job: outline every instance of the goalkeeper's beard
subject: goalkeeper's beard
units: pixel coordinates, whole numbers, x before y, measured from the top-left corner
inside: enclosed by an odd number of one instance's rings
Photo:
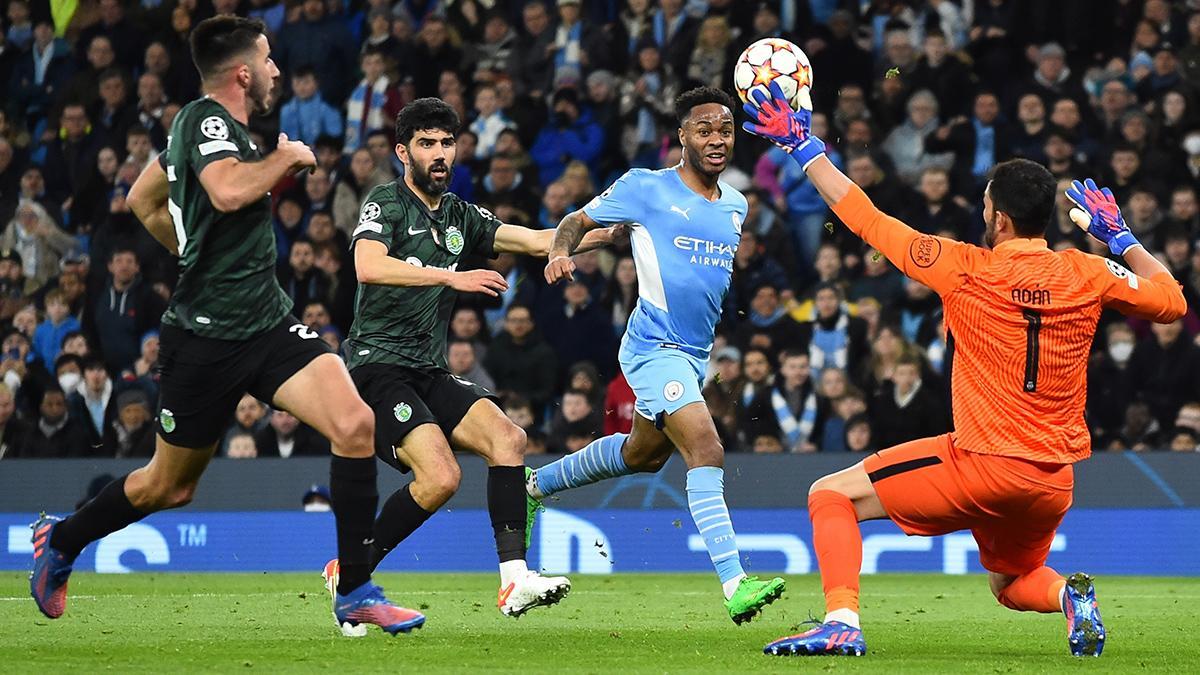
[[[996,216],[994,213],[991,221],[985,221],[985,227],[984,240],[988,248],[994,248],[996,241]]]

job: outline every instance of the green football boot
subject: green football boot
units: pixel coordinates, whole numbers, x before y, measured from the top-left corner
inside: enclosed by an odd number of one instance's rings
[[[756,577],[748,576],[742,578],[733,596],[725,602],[725,606],[735,624],[741,624],[751,620],[760,613],[761,609],[781,597],[785,589],[786,582],[781,578],[777,577],[766,581],[761,581]]]
[[[534,524],[539,513],[545,510],[545,508],[540,500],[532,496],[529,486],[534,479],[533,476],[534,472],[531,468],[525,467],[527,507],[527,521],[525,533],[525,544],[527,551],[530,546]]]

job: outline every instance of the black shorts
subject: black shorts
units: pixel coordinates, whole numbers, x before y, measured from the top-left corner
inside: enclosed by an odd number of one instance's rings
[[[435,423],[440,427],[447,439],[477,401],[483,399],[498,401],[497,397],[485,388],[439,369],[415,369],[386,364],[366,364],[352,369],[350,373],[360,395],[375,413],[376,453],[379,458],[405,473],[410,468],[397,458],[393,448],[400,446],[407,434],[422,424]]]
[[[199,336],[189,331],[168,325],[162,326],[160,337],[160,409],[157,419],[158,432],[168,443],[187,448],[206,448],[218,440],[228,427],[241,398],[246,392],[269,405],[280,386],[314,359],[331,351],[328,345],[293,316],[287,316],[276,327],[245,340],[228,340]]]

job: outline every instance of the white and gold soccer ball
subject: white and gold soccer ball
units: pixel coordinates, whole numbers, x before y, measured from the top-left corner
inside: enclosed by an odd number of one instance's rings
[[[750,93],[757,90],[769,96],[767,85],[775,79],[793,109],[813,109],[810,90],[813,82],[813,73],[808,57],[797,45],[780,38],[764,38],[753,43],[744,50],[736,62],[733,73],[734,85],[742,101],[755,104]]]

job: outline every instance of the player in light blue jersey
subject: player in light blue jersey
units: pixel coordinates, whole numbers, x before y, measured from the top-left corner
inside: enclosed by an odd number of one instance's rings
[[[731,158],[734,142],[733,99],[721,90],[703,86],[681,94],[675,102],[683,158],[678,166],[661,170],[632,169],[583,208],[564,217],[556,229],[545,277],[549,283],[574,279],[571,256],[587,230],[607,224],[628,223],[639,284],[639,298],[621,345],[619,363],[638,400],[632,434],[615,434],[594,441],[580,451],[528,474],[527,490],[535,499],[611,477],[660,470],[676,447],[689,467],[686,486],[689,508],[723,586],[726,607],[735,623],[747,621],[784,593],[784,581],[779,578],[763,581],[744,573],[723,491],[723,447],[700,390],[723,301],[730,285],[734,257],[747,207],[745,196],[718,178]]]

